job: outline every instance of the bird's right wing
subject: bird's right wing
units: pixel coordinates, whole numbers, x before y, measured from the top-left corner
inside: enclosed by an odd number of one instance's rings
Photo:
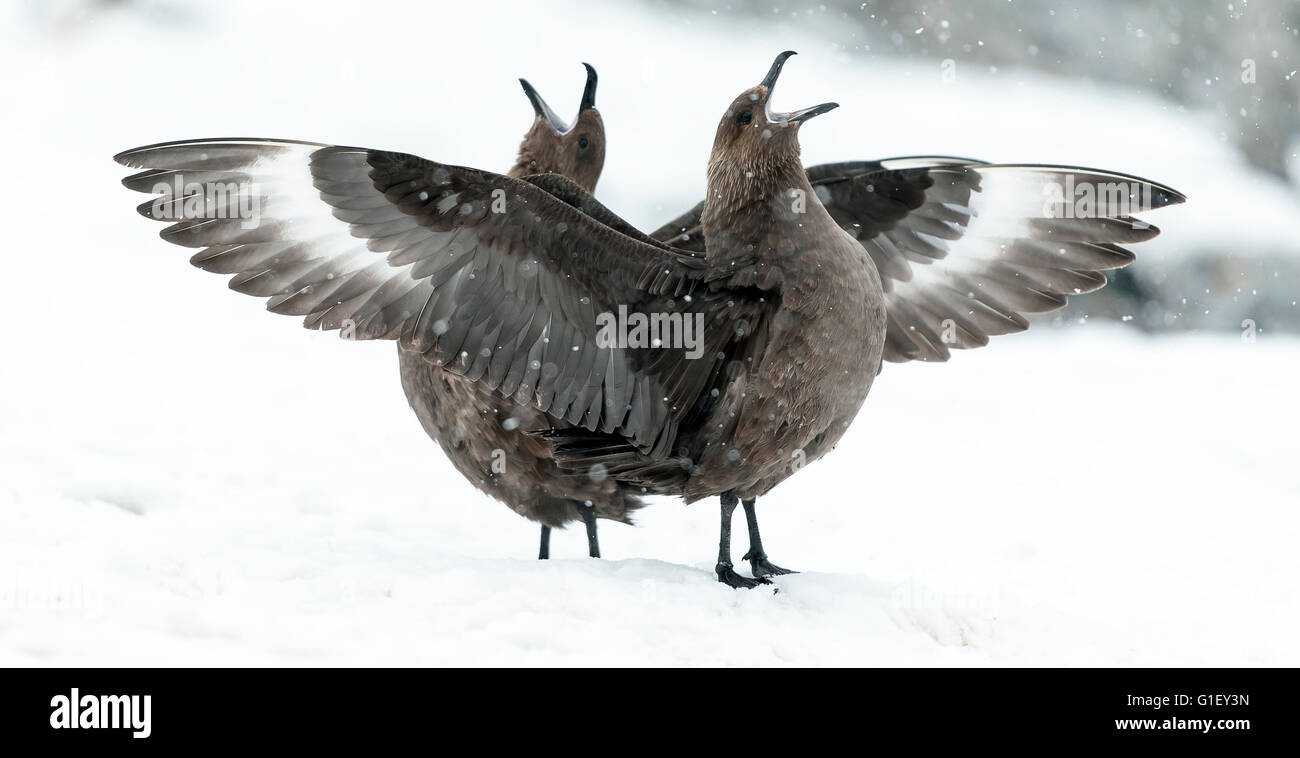
[[[883,279],[888,317],[884,359],[890,361],[946,361],[951,350],[985,346],[990,336],[1027,329],[1025,314],[1041,313],[1065,306],[1068,296],[1094,291],[1108,282],[1102,271],[1127,266],[1135,257],[1120,245],[1151,239],[1159,230],[1131,215],[1182,202],[1186,198],[1171,188],[1138,177],[1088,168],[1042,165],[997,165],[954,157],[910,157],[812,166],[806,170],[816,196],[839,226],[861,243]],[[681,249],[704,251],[700,204],[654,232],[651,236]]]
[[[1108,283],[1103,271],[1127,266],[1135,257],[1120,245],[1144,241],[1157,235],[1159,230],[1132,215],[1184,201],[1184,197],[1171,188],[1138,177],[1095,169],[1047,165],[996,165],[957,159],[906,158],[884,160],[879,170],[840,175],[830,172],[815,176],[814,190],[834,220],[861,244],[875,262],[886,294],[887,324],[884,360],[947,361],[951,350],[986,346],[990,336],[1026,330],[1026,314],[1049,312],[1065,305],[1069,296],[1095,291]]]

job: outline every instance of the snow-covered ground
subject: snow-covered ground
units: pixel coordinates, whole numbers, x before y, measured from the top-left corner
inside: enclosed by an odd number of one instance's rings
[[[462,481],[418,428],[398,388],[391,345],[342,344],[326,335],[267,329],[255,306],[221,316],[205,309],[156,324],[73,333],[45,371],[22,372],[0,402],[5,425],[0,441],[0,599],[0,663],[83,664],[970,664],[1300,664],[1294,638],[1300,569],[1300,472],[1294,465],[1300,342],[1191,338],[1146,339],[1104,326],[1010,337],[944,365],[889,366],[841,447],[759,502],[773,560],[807,573],[778,579],[779,590],[733,591],[713,581],[717,502],[687,506],[666,499],[645,510],[638,528],[602,523],[603,561],[587,560],[580,529],[555,533],[551,562],[534,561],[536,529]],[[159,330],[176,337],[163,346],[151,344]]]
[[[458,19],[431,5],[382,18],[389,3],[371,1],[368,22],[246,1],[190,10],[204,26],[146,24],[118,14],[59,36],[33,34],[16,11],[0,33],[7,154],[6,319],[0,385],[0,664],[495,664],[1300,665],[1296,643],[1300,470],[1295,469],[1300,341],[1264,334],[1253,344],[1231,337],[1144,338],[1118,325],[1034,329],[938,365],[888,366],[840,448],[760,501],[766,545],[775,562],[805,571],[762,590],[735,593],[713,581],[717,503],[656,502],[633,528],[602,523],[603,562],[588,560],[578,530],[556,533],[550,563],[535,562],[536,529],[461,480],[419,428],[400,393],[392,344],[345,343],[272,315],[194,269],[139,216],[110,155],[126,147],[165,139],[225,135],[293,137],[407,150],[445,161],[504,169],[531,114],[512,77],[526,75],[563,114],[576,106],[585,59],[601,70],[600,108],[612,137],[599,195],[641,227],[653,226],[703,193],[703,165],[719,107],[761,75],[776,50],[796,48],[777,102],[790,108],[836,98],[844,107],[806,130],[807,161],[937,152],[1003,160],[1094,164],[1156,178],[1189,193],[1191,203],[1151,217],[1166,232],[1139,255],[1172,255],[1208,240],[1291,248],[1300,213],[1290,188],[1242,169],[1209,120],[1124,92],[1010,72],[961,72],[953,85],[916,63],[864,64],[799,34],[659,17],[628,9],[464,6]],[[501,48],[470,56],[475,39],[499,40]]]

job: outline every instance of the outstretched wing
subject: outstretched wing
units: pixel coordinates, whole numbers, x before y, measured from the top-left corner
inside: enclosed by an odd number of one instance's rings
[[[663,454],[675,439],[677,422],[708,376],[707,361],[688,361],[684,350],[627,348],[599,343],[597,314],[619,310],[708,311],[710,318],[726,319],[708,296],[689,298],[703,272],[701,261],[626,236],[528,182],[397,153],[288,141],[223,139],[162,144],[125,151],[115,159],[142,171],[123,180],[128,188],[157,195],[138,208],[145,217],[174,222],[160,233],[167,241],[197,250],[190,262],[214,273],[231,274],[230,288],[266,299],[272,312],[302,316],[307,328],[340,329],[346,338],[398,340],[438,364],[574,424],[624,436],[647,454]]]
[[[1102,271],[1128,266],[1135,257],[1120,245],[1156,237],[1159,230],[1132,215],[1184,201],[1184,197],[1171,188],[1133,176],[1077,167],[1037,165],[993,165],[957,158],[919,157],[813,166],[807,170],[816,195],[837,223],[869,252],[883,280],[888,318],[884,360],[946,361],[951,350],[983,346],[993,336],[1027,329],[1025,314],[1046,312],[1065,306],[1069,295],[1095,291],[1108,282]],[[657,230],[652,236],[681,248],[704,246],[698,223],[702,205]]]
[[[1095,291],[1108,282],[1102,271],[1127,266],[1135,257],[1119,244],[1144,241],[1157,235],[1159,230],[1132,215],[1183,201],[1184,197],[1170,188],[1133,176],[1076,167],[1028,165],[998,165],[948,162],[925,165],[926,159],[885,160],[880,171],[818,182],[816,192],[838,223],[859,240],[875,262],[885,288],[888,319],[884,359],[896,362],[910,360],[947,361],[951,350],[984,346],[992,335],[1021,331],[1029,326],[1024,314],[1048,312],[1066,305],[1069,295]]]

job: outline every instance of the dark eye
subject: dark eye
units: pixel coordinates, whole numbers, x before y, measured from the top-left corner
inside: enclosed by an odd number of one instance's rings
[[[589,145],[589,141],[587,137],[584,136],[579,139],[578,144],[581,149],[587,149]]]
[[[738,122],[743,125],[748,124],[752,121],[752,112],[748,110],[740,112],[737,118]]]

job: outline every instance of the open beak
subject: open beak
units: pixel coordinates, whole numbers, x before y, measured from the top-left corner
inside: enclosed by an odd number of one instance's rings
[[[531,84],[526,80],[520,77],[519,81],[535,112],[536,116],[544,118],[547,122],[557,133],[562,134],[569,132],[572,127],[555,113]],[[579,118],[584,110],[595,109],[595,100],[597,85],[597,73],[593,66],[583,63],[587,71],[587,77],[579,109]]]
[[[760,84],[767,89],[766,114],[769,122],[781,124],[799,124],[814,117],[828,112],[838,107],[838,103],[830,102],[788,113],[774,112],[770,109],[771,95],[780,74],[786,61],[797,53],[793,51],[786,51],[779,54],[774,61],[768,72]]]
[[[569,131],[570,126],[554,112],[537,91],[526,79],[520,78],[519,81],[535,112],[536,116],[544,118],[551,127],[558,133],[563,134]]]
[[[816,116],[826,113],[839,107],[838,103],[833,102],[829,102],[788,113],[771,115],[782,119],[787,122],[796,123],[801,123]]]

